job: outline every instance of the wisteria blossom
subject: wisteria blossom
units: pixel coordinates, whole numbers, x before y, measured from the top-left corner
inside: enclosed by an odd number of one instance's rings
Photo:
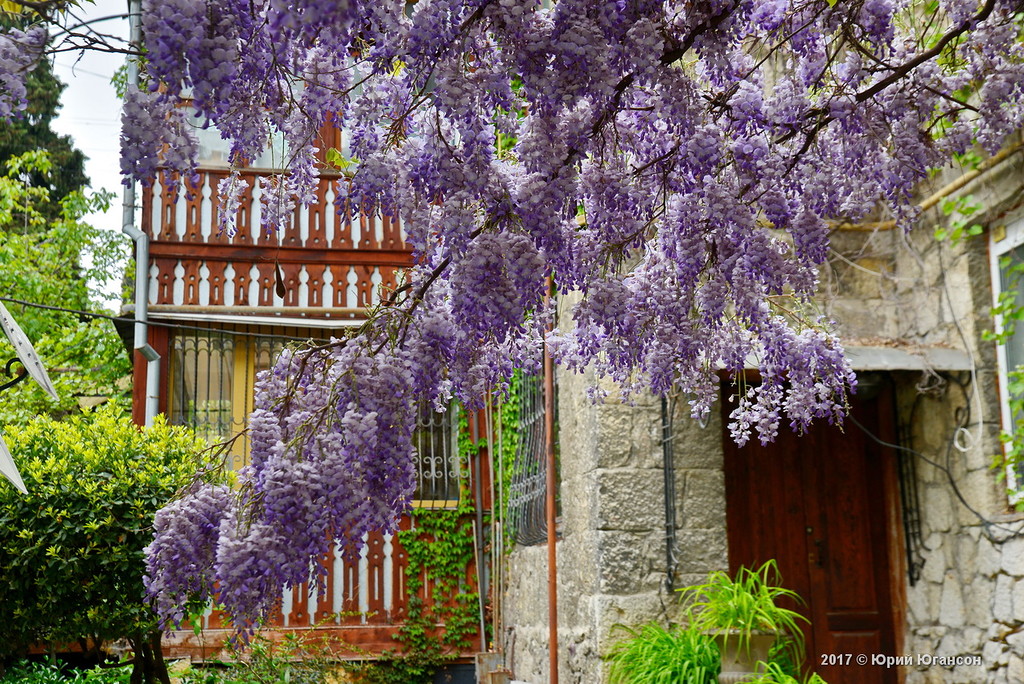
[[[42,54],[47,37],[47,32],[42,26],[35,26],[24,31],[13,29],[0,35],[0,117],[7,118],[24,110],[27,105],[26,95],[25,78]]]
[[[712,2],[633,0],[349,0],[151,0],[144,2],[145,80],[126,102],[122,139],[126,173],[145,183],[159,170],[191,174],[196,148],[176,106],[189,98],[198,121],[215,125],[230,142],[235,167],[257,157],[273,135],[288,141],[289,172],[263,182],[264,228],[276,231],[315,190],[317,130],[324,123],[343,128],[348,177],[338,183],[339,211],[398,214],[407,228],[416,261],[402,287],[358,334],[314,350],[285,355],[259,382],[259,407],[251,419],[253,463],[230,507],[216,505],[224,494],[199,488],[163,513],[150,554],[150,590],[171,621],[183,595],[213,593],[245,629],[256,623],[277,590],[307,578],[310,557],[326,552],[331,541],[349,545],[370,528],[391,529],[414,489],[411,436],[418,406],[456,398],[471,407],[483,405],[516,367],[535,367],[542,341],[566,369],[591,368],[629,392],[682,390],[698,418],[711,412],[721,378],[754,367],[761,382],[738,388],[729,428],[737,441],[769,440],[787,423],[799,432],[813,420],[840,421],[855,379],[830,322],[812,306],[832,221],[859,221],[872,212],[887,212],[908,228],[916,217],[910,200],[916,183],[952,155],[977,145],[992,153],[1021,124],[1024,75],[1019,2],[1004,0],[864,0],[716,0]],[[218,189],[230,209],[245,185],[232,176]],[[571,306],[558,316],[544,297],[549,281]],[[0,72],[15,73],[20,62],[0,45]],[[4,79],[8,101],[19,92]],[[204,547],[187,551],[185,537]]]

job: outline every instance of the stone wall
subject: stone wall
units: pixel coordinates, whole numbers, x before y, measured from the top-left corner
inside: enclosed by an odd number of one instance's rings
[[[983,332],[995,327],[990,315],[992,296],[987,234],[955,246],[936,242],[924,227],[907,240],[916,253],[901,258],[903,311],[932,311],[904,317],[900,335],[916,340],[939,341],[970,352],[974,372],[948,377],[945,385],[928,381],[931,390],[921,393],[908,383],[901,396],[903,414],[911,429],[911,446],[923,456],[917,460],[922,511],[923,565],[921,581],[908,588],[906,653],[946,656],[981,656],[981,665],[939,666],[916,663],[908,668],[907,684],[942,682],[1024,682],[1024,563],[1024,519],[1009,510],[1004,484],[991,465],[1002,448],[998,438],[1001,419],[995,344],[983,339]],[[1020,185],[1022,167],[1019,161],[968,189],[987,210],[980,220],[991,228],[1005,221]]]
[[[1009,509],[1004,487],[990,463],[999,450],[1000,415],[995,347],[982,334],[994,326],[989,313],[992,299],[986,235],[955,245],[934,241],[934,226],[949,219],[933,210],[909,236],[894,230],[871,233],[839,232],[832,237],[836,254],[822,270],[823,304],[848,342],[913,350],[928,345],[965,351],[973,361],[972,373],[895,372],[899,421],[906,429],[906,446],[913,450],[920,504],[921,545],[915,550],[923,564],[915,584],[905,577],[906,614],[901,619],[902,652],[911,662],[901,667],[906,684],[1024,682],[1024,536],[1024,518]],[[660,403],[649,399],[629,406],[611,396],[605,404],[591,405],[583,392],[592,377],[561,376],[560,414],[562,523],[558,547],[560,681],[593,683],[603,681],[606,669],[601,659],[615,641],[614,625],[673,619],[676,597],[667,585]],[[721,423],[716,416],[704,430],[687,418],[676,419],[676,587],[701,580],[708,571],[727,567]],[[506,608],[508,659],[516,678],[536,684],[548,681],[546,550],[542,547],[520,548],[511,555]],[[981,222],[994,225],[1021,213],[1024,154],[964,189],[987,207]],[[981,665],[935,663],[935,658],[979,658]],[[937,188],[956,173],[934,181]]]
[[[872,234],[838,234],[833,245],[843,254],[834,258],[824,280],[832,295],[829,306],[848,339],[895,344],[911,350],[919,346],[945,346],[967,352],[974,368],[966,373],[896,373],[899,421],[909,428],[909,448],[913,449],[921,512],[921,576],[912,586],[907,579],[903,653],[913,661],[903,668],[906,684],[1005,682],[1024,682],[1024,537],[1024,518],[1010,511],[1004,485],[991,465],[999,452],[1000,406],[995,345],[982,335],[995,326],[990,314],[992,295],[987,234],[956,244],[934,240],[934,227],[950,220],[936,210],[923,216],[918,228],[909,235],[894,231]],[[1017,215],[1024,164],[1019,159],[964,189],[986,209],[977,220],[991,228]],[[932,658],[979,658],[981,664],[935,664]]]
[[[611,396],[598,406],[585,397],[585,388],[593,378],[565,375],[560,377],[561,526],[557,548],[560,682],[591,684],[604,680],[607,667],[603,660],[620,634],[615,625],[636,626],[652,620],[669,621],[677,614],[676,588],[703,579],[708,571],[727,567],[720,421],[715,419],[704,430],[686,416],[675,420],[675,494],[676,513],[675,586],[670,586],[666,539],[661,403],[649,397],[628,405]],[[509,558],[509,585],[506,594],[507,662],[517,679],[537,684],[548,681],[547,549],[541,545],[516,549]]]

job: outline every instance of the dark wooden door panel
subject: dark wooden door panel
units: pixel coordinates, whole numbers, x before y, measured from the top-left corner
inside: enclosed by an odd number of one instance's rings
[[[849,423],[845,432],[821,422],[799,437],[787,429],[780,429],[776,442],[765,447],[756,442],[739,449],[727,438],[725,465],[730,563],[733,572],[741,566],[754,567],[775,558],[786,587],[798,593],[806,603],[800,606],[790,605],[812,620],[805,630],[808,665],[832,684],[888,684],[896,681],[896,671],[869,666],[829,664],[822,654],[896,654],[889,568],[889,513],[885,488],[887,455],[857,427]],[[889,425],[878,416],[891,409],[886,396],[877,401],[860,401],[853,405],[858,420],[877,435]]]

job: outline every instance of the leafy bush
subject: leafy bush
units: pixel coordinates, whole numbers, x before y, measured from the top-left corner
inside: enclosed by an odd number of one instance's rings
[[[609,675],[610,681],[616,684],[674,684],[680,682],[695,684],[716,684],[719,670],[719,651],[710,637],[691,627],[666,628],[653,621],[643,626],[638,630],[622,627],[631,636],[615,645],[610,656],[611,666]]]
[[[51,648],[74,642],[96,652],[105,641],[128,638],[138,654],[159,655],[159,637],[154,616],[143,594],[144,548],[152,538],[152,520],[156,511],[191,481],[201,466],[201,443],[183,428],[170,427],[159,420],[152,428],[142,431],[125,418],[114,415],[115,409],[102,409],[64,423],[42,418],[20,428],[7,427],[5,438],[18,464],[29,493],[23,497],[7,482],[0,484],[0,597],[0,656],[21,652],[30,644],[40,642]]]
[[[285,634],[282,641],[276,644],[263,637],[257,637],[249,643],[245,651],[238,650],[236,660],[213,667],[193,668],[181,677],[182,684],[324,684],[329,681],[337,681],[329,676],[337,668],[330,656],[327,644],[302,639],[294,633]]]
[[[0,425],[26,425],[39,414],[55,418],[79,414],[78,396],[126,397],[123,379],[131,375],[131,359],[109,320],[84,318],[72,312],[44,307],[101,312],[100,302],[111,299],[110,291],[116,291],[128,252],[128,237],[100,229],[83,222],[88,213],[105,211],[113,194],[102,192],[88,196],[80,192],[64,192],[58,208],[47,188],[65,178],[67,170],[54,164],[43,150],[36,150],[0,161],[7,173],[0,175],[0,292],[3,296],[44,306],[22,306],[9,301],[6,306],[33,343],[46,368],[62,370],[50,375],[60,398],[54,399],[33,382],[23,383],[0,403]],[[14,357],[14,348],[4,335],[0,334],[0,360]],[[40,182],[34,185],[25,182],[32,177]],[[0,125],[0,150],[3,137]]]
[[[64,669],[56,664],[48,663],[23,661],[8,670],[0,680],[0,684],[130,684],[131,667],[127,665],[115,667],[94,668],[90,670],[80,670]]]

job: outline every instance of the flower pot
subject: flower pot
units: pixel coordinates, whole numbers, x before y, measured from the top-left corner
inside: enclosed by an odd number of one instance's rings
[[[721,655],[721,670],[718,680],[720,684],[738,684],[746,681],[763,672],[763,665],[759,668],[757,664],[767,661],[771,647],[778,636],[774,634],[751,634],[748,641],[741,646],[740,634],[715,634],[714,638]]]

